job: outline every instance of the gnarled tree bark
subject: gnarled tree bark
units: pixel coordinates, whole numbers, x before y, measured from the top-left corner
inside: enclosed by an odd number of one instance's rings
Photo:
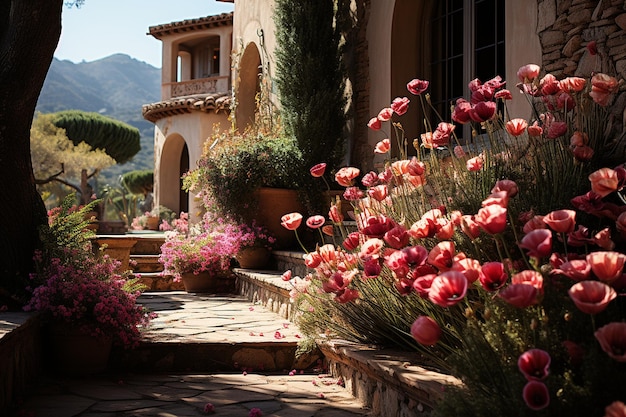
[[[30,130],[37,101],[61,33],[61,19],[63,0],[5,0],[0,3],[0,181],[2,181],[0,227],[0,306],[17,307],[23,300],[23,293],[32,265],[33,254],[39,243],[38,227],[47,221],[44,204],[36,190],[30,155]]]

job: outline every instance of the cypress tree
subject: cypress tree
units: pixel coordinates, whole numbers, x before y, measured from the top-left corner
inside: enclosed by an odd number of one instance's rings
[[[344,153],[345,103],[345,79],[341,56],[341,32],[336,26],[336,14],[335,0],[276,0],[274,17],[277,29],[276,68],[276,84],[278,88],[281,106],[281,114],[286,132],[295,137],[302,152],[305,163],[311,166],[325,161],[331,169],[336,168],[341,161]]]

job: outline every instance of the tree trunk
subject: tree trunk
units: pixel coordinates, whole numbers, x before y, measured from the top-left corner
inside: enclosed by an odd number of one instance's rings
[[[5,305],[16,306],[22,301],[29,273],[32,269],[32,255],[39,242],[37,228],[46,222],[45,207],[36,190],[30,155],[30,130],[37,101],[60,36],[63,0],[2,0],[0,4],[0,180],[3,184],[0,196],[0,204],[3,214],[0,218],[0,308]]]

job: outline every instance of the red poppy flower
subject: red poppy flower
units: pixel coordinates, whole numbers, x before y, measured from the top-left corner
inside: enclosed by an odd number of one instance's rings
[[[527,83],[532,81],[539,76],[540,71],[540,67],[535,64],[526,64],[518,69],[517,74],[518,77],[522,83]]]
[[[383,154],[389,152],[391,146],[390,142],[391,141],[387,138],[378,142],[375,147],[374,152],[375,153]]]
[[[505,126],[508,133],[515,137],[519,136],[524,133],[527,127],[528,127],[528,123],[525,119],[521,118],[516,118],[508,121]]]
[[[536,305],[539,301],[538,298],[539,292],[534,286],[520,283],[515,283],[508,286],[500,291],[497,295],[516,308],[526,308],[532,305]]]
[[[537,411],[545,408],[549,405],[550,401],[549,391],[547,387],[544,383],[537,381],[530,381],[523,387],[523,398],[527,406],[531,409]]]
[[[599,342],[603,350],[613,359],[619,362],[626,362],[626,322],[612,322],[598,329],[594,334],[594,335]]]
[[[490,205],[480,209],[474,217],[474,221],[486,232],[490,234],[495,234],[503,232],[505,230],[507,222],[507,209],[497,205]]]
[[[401,115],[402,115],[407,112],[410,100],[406,97],[398,97],[393,100],[393,101],[390,106],[396,114]]]
[[[327,164],[325,163],[319,163],[310,168],[310,174],[314,177],[321,177],[324,175]]]
[[[502,287],[506,283],[508,276],[505,270],[503,262],[487,262],[482,265],[481,270],[479,276],[479,280],[483,288],[488,291],[494,291]]]
[[[352,186],[355,178],[359,176],[360,172],[359,168],[351,167],[342,167],[335,175],[335,179],[337,183],[345,187]]]
[[[368,125],[369,128],[375,131],[377,131],[381,129],[382,128],[382,124],[380,120],[376,117],[369,119]]]
[[[442,332],[437,322],[429,316],[420,316],[412,323],[410,331],[412,336],[418,343],[429,346],[435,345],[439,341]]]
[[[294,212],[295,213],[290,213],[282,216],[281,219],[281,225],[287,229],[290,230],[296,230],[300,225],[303,218],[303,217],[300,213]]]
[[[407,87],[408,91],[415,95],[419,95],[427,90],[429,85],[429,81],[416,79],[412,79],[407,85]]]
[[[449,307],[458,303],[465,297],[468,285],[468,281],[462,273],[457,271],[446,271],[435,277],[430,288],[428,295],[430,301],[442,307]]]
[[[595,193],[601,197],[605,197],[618,189],[619,180],[618,178],[617,171],[609,168],[602,168],[589,175],[589,179],[591,183],[591,190]]]
[[[314,215],[307,218],[306,223],[307,226],[312,229],[316,229],[322,227],[325,223],[326,221],[324,217],[320,215]]]
[[[521,240],[519,244],[520,248],[528,250],[527,251],[528,256],[539,258],[546,257],[550,255],[552,251],[552,232],[547,229],[535,229],[526,234]]]
[[[575,226],[575,222],[576,212],[573,210],[556,210],[549,213],[543,217],[543,221],[554,231],[558,233],[569,233],[574,231]]]
[[[551,361],[550,355],[545,351],[541,349],[531,349],[519,355],[518,362],[518,368],[528,381],[534,380],[538,381],[546,379],[549,373],[549,369]]]

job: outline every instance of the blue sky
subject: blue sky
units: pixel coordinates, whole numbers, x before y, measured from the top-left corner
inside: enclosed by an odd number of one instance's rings
[[[75,62],[96,60],[117,53],[123,53],[159,68],[161,67],[161,42],[146,34],[150,26],[233,11],[233,3],[225,3],[214,0],[85,0],[85,4],[80,9],[64,7],[62,17],[62,34],[54,56],[59,59]]]

